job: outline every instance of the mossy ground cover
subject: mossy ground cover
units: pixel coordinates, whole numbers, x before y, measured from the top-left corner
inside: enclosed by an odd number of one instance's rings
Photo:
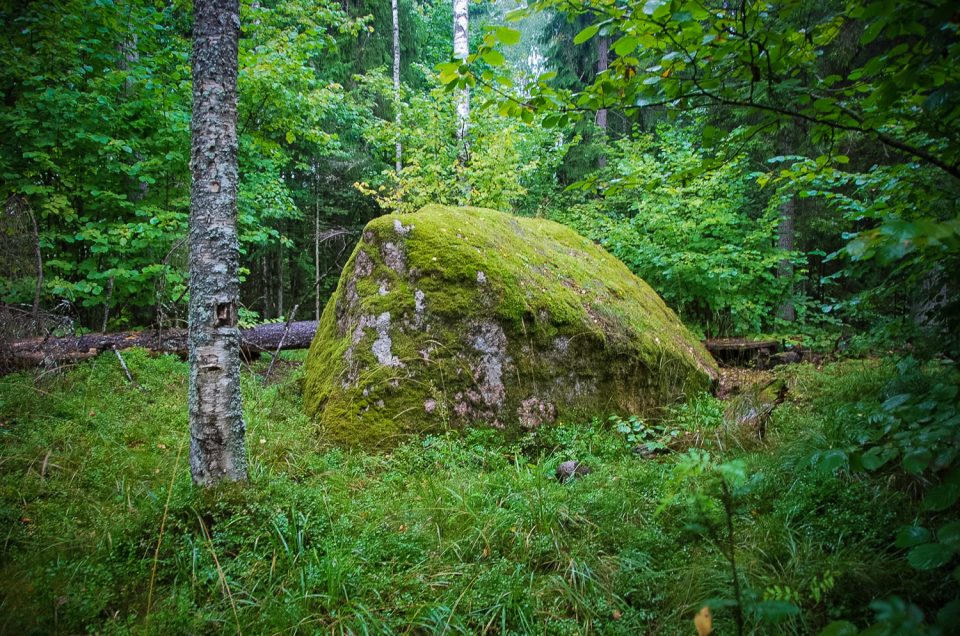
[[[0,380],[0,633],[287,633],[692,634],[691,616],[707,598],[730,598],[730,575],[718,546],[699,536],[676,506],[659,509],[680,453],[642,460],[609,422],[568,422],[510,441],[491,429],[416,438],[386,452],[346,450],[329,445],[303,412],[297,354],[267,386],[258,381],[256,365],[243,374],[251,484],[205,492],[191,487],[187,463],[186,364],[133,350],[124,356],[143,391],[129,384],[112,355],[89,361],[60,376],[11,375]],[[710,396],[696,397],[659,424],[664,428],[698,431],[715,457],[744,460],[754,486],[735,511],[736,548],[745,587],[757,598],[788,599],[802,610],[776,625],[748,616],[748,628],[756,633],[811,633],[835,616],[866,622],[872,598],[900,595],[928,609],[939,607],[949,590],[941,577],[917,574],[893,545],[894,532],[915,517],[917,495],[893,480],[817,472],[809,463],[810,452],[827,444],[855,401],[879,402],[893,365],[853,360],[820,370],[800,365],[780,373],[790,388],[788,401],[773,413],[764,442],[724,425]],[[573,457],[589,464],[594,472],[565,485],[553,479],[557,464]],[[717,633],[732,633],[730,609],[716,608]]]

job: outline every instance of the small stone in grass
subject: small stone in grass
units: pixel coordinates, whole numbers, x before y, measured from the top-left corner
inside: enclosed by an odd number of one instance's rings
[[[574,460],[570,460],[561,463],[557,468],[555,473],[556,477],[561,483],[565,483],[579,476],[583,476],[591,473],[593,469],[578,461]]]

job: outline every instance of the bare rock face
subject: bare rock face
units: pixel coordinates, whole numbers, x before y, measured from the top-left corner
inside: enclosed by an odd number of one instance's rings
[[[306,364],[305,405],[331,439],[346,444],[389,446],[409,435],[472,425],[490,426],[518,433],[546,426],[561,418],[572,421],[599,415],[648,413],[689,394],[708,389],[717,376],[715,361],[650,287],[609,254],[564,226],[540,219],[519,218],[485,209],[427,206],[416,214],[384,216],[368,224],[323,315]]]

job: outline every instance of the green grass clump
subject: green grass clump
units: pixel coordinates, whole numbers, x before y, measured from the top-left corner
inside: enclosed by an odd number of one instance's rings
[[[289,355],[270,385],[260,382],[255,365],[243,378],[251,484],[203,491],[191,486],[187,462],[186,363],[133,350],[123,355],[143,390],[128,384],[114,357],[101,357],[54,378],[21,374],[0,378],[0,633],[288,633],[691,634],[690,617],[707,598],[730,597],[729,574],[719,547],[697,534],[676,505],[658,511],[679,454],[642,460],[625,437],[606,422],[560,424],[517,439],[489,429],[419,437],[380,453],[328,446],[301,409],[302,355]],[[892,533],[909,521],[914,500],[880,480],[822,474],[804,464],[806,449],[836,427],[835,417],[848,400],[878,399],[890,367],[852,362],[820,372],[801,366],[786,376],[796,399],[775,412],[762,445],[713,444],[711,434],[698,437],[716,455],[745,462],[755,482],[736,512],[737,550],[745,586],[758,596],[791,598],[802,612],[773,628],[752,618],[749,627],[757,632],[809,633],[837,616],[865,619],[871,598],[897,593],[924,606],[924,577],[910,571],[892,545]],[[716,431],[718,407],[708,395],[672,412],[672,427]],[[568,458],[586,462],[594,472],[565,485],[557,482],[553,470]],[[731,633],[730,610],[716,609],[718,629]]]

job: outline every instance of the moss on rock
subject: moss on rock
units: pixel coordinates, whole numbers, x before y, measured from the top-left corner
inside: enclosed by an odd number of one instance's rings
[[[689,393],[707,389],[716,377],[716,362],[651,288],[601,248],[562,225],[541,219],[520,218],[486,209],[427,206],[415,214],[382,216],[367,225],[323,314],[306,364],[305,406],[336,443],[391,446],[407,435],[478,424],[519,431],[538,427],[558,420],[614,413],[649,413]]]

